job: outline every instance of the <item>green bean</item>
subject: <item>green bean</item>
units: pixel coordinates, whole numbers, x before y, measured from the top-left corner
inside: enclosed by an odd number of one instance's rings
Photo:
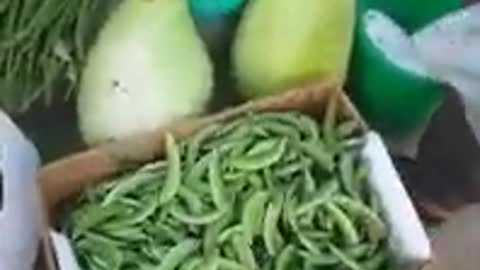
[[[179,270],[196,270],[201,265],[203,261],[201,257],[198,257],[197,256],[187,259],[187,261],[180,266]]]
[[[372,258],[370,258],[362,264],[364,268],[365,269],[372,270],[385,269],[382,267],[387,261],[387,259],[388,257],[385,251],[379,251],[381,252],[377,252]]]
[[[107,224],[98,229],[102,231],[106,234],[114,238],[120,239],[126,241],[132,242],[141,241],[147,239],[147,235],[143,232],[141,228],[137,227],[132,227],[118,226],[118,224]]]
[[[170,249],[168,253],[165,255],[157,269],[160,270],[173,270],[179,266],[182,262],[198,249],[199,245],[198,241],[191,239],[185,239]]]
[[[218,265],[220,269],[231,270],[250,270],[250,269],[243,265],[238,263],[235,261],[229,259],[218,257],[220,258],[216,258]]]
[[[151,245],[141,247],[141,252],[148,257],[154,260],[159,261],[165,256],[169,249],[167,246],[163,246],[155,245],[151,244]]]
[[[222,218],[218,220],[214,223],[210,224],[207,228],[204,235],[204,245],[203,247],[205,256],[215,255],[214,254],[214,252],[218,243],[220,242],[219,238],[222,231],[232,220],[233,216],[233,213],[229,212],[227,212]]]
[[[241,225],[234,225],[236,226],[232,226],[224,230],[219,236],[218,241],[221,243],[223,243],[227,241],[235,235],[240,233],[244,233],[244,227]]]
[[[218,234],[219,234],[221,229],[217,224],[214,223],[209,225],[205,231],[203,238],[203,253],[206,257],[214,255],[215,250],[217,242]]]
[[[352,181],[353,181],[354,175],[354,162],[353,157],[351,154],[347,153],[342,155],[341,155],[339,164],[340,174],[340,179],[343,187],[346,192],[351,196],[358,198],[358,194],[355,192]]]
[[[255,189],[262,190],[264,187],[264,182],[262,178],[257,174],[255,173],[253,173],[247,176],[249,184],[251,184]]]
[[[151,229],[154,230],[159,235],[175,242],[181,241],[181,240],[185,238],[186,233],[185,232],[175,228],[173,228],[169,225],[164,223],[158,223]]]
[[[313,226],[314,222],[315,215],[315,211],[309,211],[304,214],[297,217],[298,221],[298,226],[301,228],[309,228]]]
[[[367,164],[358,164],[354,170],[354,176],[353,181],[354,187],[357,191],[359,195],[360,198],[355,198],[358,199],[365,200],[369,202],[369,206],[373,209],[374,212],[378,212],[379,208],[376,207],[380,205],[378,205],[370,204],[372,199],[375,199],[376,195],[374,191],[370,188],[370,185],[368,181],[369,175],[369,170],[368,166],[365,165]]]
[[[245,153],[246,151],[255,140],[255,138],[251,136],[245,136],[247,137],[240,138],[233,140],[234,147],[232,147],[230,154],[231,157],[234,158],[239,156]]]
[[[357,181],[363,181],[367,179],[368,179],[369,171],[368,167],[364,165],[360,165],[362,166],[357,166],[355,173],[354,179]]]
[[[218,264],[218,260],[217,262],[216,257],[210,256],[212,257],[206,257],[203,261],[203,263],[197,268],[200,270],[217,270],[219,266]]]
[[[166,141],[167,157],[169,166],[168,167],[167,178],[163,187],[161,191],[160,198],[160,204],[165,204],[169,202],[174,198],[178,191],[181,185],[181,165],[180,154],[178,151],[174,137],[168,133],[164,136],[166,136]]]
[[[333,97],[331,97],[327,104],[327,105],[323,121],[323,130],[324,140],[327,146],[327,147],[331,149],[336,147],[336,136],[335,132],[336,122],[336,114],[338,103],[337,99]]]
[[[321,254],[320,248],[319,248],[318,244],[307,237],[302,231],[298,230],[297,229],[296,235],[300,244],[304,247],[310,252],[314,254]]]
[[[252,174],[242,171],[232,171],[230,172],[225,172],[223,175],[223,179],[227,182],[243,181],[244,180]]]
[[[274,261],[272,260],[267,260],[267,261],[263,263],[263,267],[260,269],[265,270],[272,270],[274,266]]]
[[[261,233],[262,229],[263,221],[262,219],[264,215],[266,204],[270,197],[269,193],[265,191],[258,191],[251,196],[246,202],[242,214],[242,224],[246,240],[250,244],[254,236]]]
[[[305,270],[315,270],[316,267],[312,263],[308,261],[305,261],[304,260],[303,265],[302,269]]]
[[[232,197],[244,190],[248,185],[249,183],[246,181],[236,181],[228,186],[229,194],[233,195],[232,196]],[[233,197],[232,200],[233,202]]]
[[[229,136],[239,138],[239,137],[243,137],[244,133],[243,132],[239,132],[239,130],[243,131],[246,128],[248,128],[248,121],[247,123],[248,118],[239,117],[235,119],[228,123],[223,123],[223,125],[218,129],[216,131],[213,137],[218,139],[219,138],[223,138],[227,137],[228,138]],[[248,129],[247,130],[248,133]]]
[[[336,223],[344,236],[344,240],[345,240],[347,244],[356,244],[360,242],[360,238],[353,224],[350,220],[348,216],[339,208],[334,204],[330,202],[325,203],[325,208],[329,213],[332,218]]]
[[[295,214],[298,216],[302,215],[308,212],[321,205],[326,203],[331,199],[334,194],[338,192],[339,188],[339,183],[335,180],[330,180],[321,187],[321,188],[313,198],[307,202],[301,205],[296,209]]]
[[[225,141],[220,144],[218,143],[203,147],[205,151],[211,151],[216,150],[220,153],[224,154],[225,153],[231,153],[233,155],[238,155],[243,154],[246,148],[254,141],[254,137],[244,137],[242,138],[234,138]]]
[[[126,197],[122,197],[117,200],[119,204],[125,207],[126,208],[141,208],[142,206],[141,202],[135,199],[130,198]]]
[[[210,153],[203,156],[194,164],[193,164],[187,172],[185,176],[184,183],[189,186],[193,182],[197,181],[202,178],[202,176],[206,174],[211,160],[213,156],[213,152],[210,152]]]
[[[288,270],[291,268],[290,265],[292,262],[294,258],[296,249],[292,244],[290,244],[283,248],[283,249],[280,253],[275,262],[275,270]]]
[[[313,230],[306,230],[301,233],[304,235],[308,238],[319,241],[322,241],[331,237],[330,233],[326,231],[318,230],[320,229],[317,229]]]
[[[242,170],[251,171],[259,170],[270,166],[279,161],[286,149],[286,140],[282,139],[277,141],[271,148],[256,154],[252,155],[247,155],[236,158],[232,160],[231,165],[235,168]]]
[[[261,126],[256,126],[256,125],[251,127],[253,136],[260,139],[265,139],[269,137],[270,137],[268,131],[263,128],[265,127]]]
[[[298,114],[297,117],[298,122],[299,120],[300,125],[302,125],[306,131],[308,131],[309,136],[311,137],[310,140],[313,141],[318,141],[320,137],[319,132],[318,126],[317,122],[313,120],[313,119],[302,114]]]
[[[263,236],[265,245],[269,254],[273,256],[279,253],[284,246],[285,242],[278,228],[278,225],[283,205],[283,198],[279,197],[275,197],[273,201],[268,205],[265,216],[264,223],[264,229]]]
[[[244,265],[249,269],[258,269],[257,263],[256,262],[255,257],[248,243],[246,238],[241,234],[238,234],[233,237],[233,246],[240,262]]]
[[[191,215],[187,214],[180,206],[173,206],[170,211],[171,215],[182,222],[189,224],[196,225],[206,225],[214,222],[222,217],[226,212],[223,210],[216,210],[212,212],[206,213],[207,214]]]
[[[371,245],[366,243],[361,243],[363,244],[358,244],[354,246],[348,247],[345,249],[345,253],[351,257],[357,259],[362,257],[368,254],[371,249]]]
[[[196,193],[188,187],[186,186],[181,186],[179,189],[178,194],[180,198],[184,201],[192,213],[198,214],[199,213],[203,210],[204,206],[201,199],[198,195],[197,193]]]
[[[218,152],[214,151],[209,167],[209,181],[211,189],[213,200],[215,204],[218,209],[224,209],[230,205],[226,197],[227,196],[220,170],[220,158]]]
[[[187,148],[187,152],[186,157],[187,155],[186,166],[191,168],[197,159],[202,143],[214,134],[216,130],[220,129],[220,125],[216,124],[212,124],[202,129],[195,134],[190,141]]]
[[[343,139],[348,137],[352,135],[359,127],[359,125],[357,121],[355,120],[349,120],[351,121],[346,121],[338,125],[336,129],[336,133],[339,138]]]
[[[92,267],[94,268],[92,269],[104,269],[102,270],[110,269],[111,265],[109,265],[109,262],[105,260],[101,257],[98,255],[93,255],[89,258],[91,259],[90,265],[96,265]]]
[[[387,231],[386,226],[383,222],[378,215],[365,205],[362,202],[351,199],[348,196],[339,195],[334,198],[334,200],[336,203],[354,215],[361,216],[367,222],[368,226],[368,230],[371,241],[377,241],[381,239],[387,235]]]
[[[315,121],[308,117],[298,113],[279,113],[263,113],[257,116],[257,121],[274,122],[284,123],[290,125],[294,129],[296,129],[302,132],[307,136],[311,137],[311,139],[316,140],[319,138],[317,125]]]
[[[73,221],[79,229],[86,230],[103,223],[125,211],[126,210],[116,207],[100,207],[102,206],[91,204],[93,205],[88,205],[83,208],[79,209],[73,213]]]
[[[222,248],[223,253],[228,259],[237,260],[236,252],[235,251],[232,245],[223,245]]]
[[[259,121],[259,125],[260,123],[264,129],[272,135],[280,136],[284,136],[290,139],[299,140],[300,140],[301,136],[299,132],[295,129],[279,122],[273,121]]]
[[[131,225],[136,224],[142,222],[154,213],[158,207],[159,206],[156,194],[154,195],[156,196],[151,196],[147,197],[147,201],[143,207],[133,215],[129,217],[126,221],[120,223],[127,225]]]
[[[145,172],[140,170],[136,173],[132,175],[127,177],[117,184],[105,197],[102,202],[102,206],[107,206],[119,199],[126,194],[135,190],[140,186],[155,180],[159,180],[159,174],[155,172]]]
[[[326,151],[325,147],[319,142],[312,142],[302,141],[304,142],[299,142],[293,143],[298,149],[306,154],[310,157],[319,165],[328,172],[332,172],[335,166],[335,163],[332,155]]]
[[[210,149],[210,150],[219,148],[223,145],[227,143],[238,141],[240,139],[247,137],[251,134],[251,128],[248,126],[240,126],[236,128],[230,131],[229,130],[230,134],[220,135],[216,135],[214,140],[203,146],[206,149]]]
[[[298,232],[298,227],[296,221],[296,219],[295,210],[297,206],[297,200],[294,196],[294,194],[298,186],[299,181],[295,181],[289,188],[286,193],[285,198],[284,209],[282,218],[284,222],[283,223],[285,227],[291,227],[294,232]]]
[[[86,231],[83,235],[85,238],[83,239],[88,239],[88,241],[84,241],[80,240],[78,243],[78,247],[82,247],[82,243],[91,243],[94,245],[98,244],[103,245],[105,245],[117,247],[121,247],[126,245],[126,243],[121,241],[102,234],[90,231]]]
[[[317,267],[320,266],[329,266],[336,265],[340,263],[340,260],[335,256],[329,254],[321,253],[313,253],[303,250],[299,250],[298,253],[306,262],[308,262]]]
[[[270,168],[264,168],[262,171],[263,179],[266,185],[266,188],[271,192],[275,192],[276,188],[275,189],[275,184],[274,182],[275,180],[273,176],[272,172]]]
[[[287,147],[286,153],[283,156],[281,160],[282,163],[292,163],[297,161],[300,159],[302,159],[301,154],[303,154],[304,153],[299,153],[296,148],[291,147]],[[308,164],[309,166],[313,164],[310,159],[304,159]]]
[[[301,171],[305,170],[311,165],[311,161],[309,160],[299,160],[301,161],[297,161],[290,164],[284,165],[274,171],[273,175],[275,178],[290,177],[294,174]]]
[[[351,138],[353,139],[344,140],[342,141],[340,146],[338,147],[342,150],[347,151],[345,150],[357,149],[357,150],[362,148],[365,143],[365,139],[363,138]]]
[[[279,142],[279,139],[277,138],[272,138],[270,139],[265,139],[260,141],[253,145],[253,147],[247,151],[246,155],[248,156],[257,155],[265,152],[266,151],[271,151],[271,149],[276,148]]]
[[[372,212],[373,211],[375,213],[381,213],[381,203],[379,198],[376,193],[372,191],[369,195],[368,200],[369,206]]]
[[[328,243],[328,247],[329,249],[332,253],[334,255],[347,267],[352,270],[364,270],[364,268],[352,258],[350,257],[334,245],[330,243]]]

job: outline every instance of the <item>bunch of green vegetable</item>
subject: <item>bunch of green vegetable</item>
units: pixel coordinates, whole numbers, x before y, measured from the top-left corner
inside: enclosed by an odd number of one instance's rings
[[[363,139],[357,135],[358,127],[356,122],[335,120],[333,105],[328,108],[323,125],[305,115],[293,112],[248,114],[229,123],[209,125],[186,140],[176,141],[172,135],[166,134],[166,159],[146,165],[137,170],[124,173],[117,178],[87,190],[68,210],[63,225],[66,233],[72,241],[75,252],[84,270],[143,269],[174,270],[215,269],[241,270],[264,269],[284,270],[293,268],[314,269],[386,269],[389,260],[386,244],[388,229],[383,220],[376,195],[367,186],[367,167],[358,158]]]
[[[0,2],[0,106],[10,112],[23,112],[29,109],[32,103],[42,99],[49,105],[54,97],[54,89],[61,89],[61,96],[69,96],[78,83],[81,68],[87,50],[101,25],[106,18],[109,10],[115,6],[119,0],[79,0],[75,1],[53,0],[5,0]]]

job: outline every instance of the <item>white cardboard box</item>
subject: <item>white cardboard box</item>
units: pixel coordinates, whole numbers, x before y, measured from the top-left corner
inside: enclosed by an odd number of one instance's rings
[[[385,217],[390,229],[390,248],[396,256],[402,270],[418,270],[431,260],[432,252],[429,239],[410,198],[396,170],[384,144],[379,135],[374,132],[367,132],[367,143],[363,151],[363,157],[367,164],[370,170],[370,184],[373,190],[378,193],[384,212]],[[81,270],[76,261],[71,247],[66,237],[54,231],[51,231],[51,237],[58,264],[59,270]]]

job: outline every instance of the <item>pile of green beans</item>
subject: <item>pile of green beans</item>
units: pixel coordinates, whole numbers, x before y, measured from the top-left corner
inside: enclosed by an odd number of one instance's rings
[[[177,141],[172,135],[166,134],[166,158],[125,173],[88,190],[69,207],[63,225],[65,232],[72,241],[75,252],[83,270],[126,270],[130,269],[161,270],[241,270],[336,269],[367,270],[386,269],[389,262],[387,244],[388,228],[383,221],[377,196],[369,190],[367,180],[368,172],[359,155],[363,140],[357,122],[337,120],[332,110],[328,110],[321,124],[308,116],[295,112],[248,113],[228,123],[208,126],[187,139]]]

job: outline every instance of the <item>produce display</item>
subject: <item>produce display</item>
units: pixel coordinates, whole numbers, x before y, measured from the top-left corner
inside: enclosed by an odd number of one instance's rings
[[[156,269],[163,270],[224,269],[237,270],[260,269],[343,269],[360,270],[387,269],[391,262],[387,246],[388,228],[383,219],[377,195],[369,189],[367,168],[359,156],[363,143],[362,133],[356,121],[342,121],[335,115],[336,103],[330,102],[322,122],[318,122],[309,116],[296,112],[247,113],[229,122],[209,125],[184,140],[167,133],[165,158],[124,173],[87,190],[67,207],[62,222],[63,230],[70,239],[83,270],[118,269]]]
[[[66,158],[53,163],[54,173],[40,173],[40,178],[59,178],[67,191],[118,169],[123,171],[86,190],[62,209],[61,230],[71,241],[82,270],[284,270],[295,268],[306,270],[371,270],[396,268],[395,256],[408,266],[417,267],[431,259],[431,253],[426,240],[416,248],[412,243],[423,235],[408,194],[396,189],[401,183],[387,154],[404,155],[412,159],[426,126],[445,98],[445,83],[456,88],[463,102],[467,121],[480,142],[480,100],[478,93],[480,68],[476,50],[480,42],[477,32],[479,5],[437,18],[460,7],[461,0],[421,1],[401,0],[130,0],[0,0],[0,108],[25,127],[26,133],[39,148],[45,163],[51,162],[48,152],[59,146]],[[195,118],[247,102],[237,108],[271,109],[288,99],[272,100],[272,108],[250,101],[332,79],[339,84],[337,90],[346,89],[361,116],[352,121],[337,115],[337,102],[328,102],[322,121],[299,112],[326,97],[320,94],[313,104],[298,103],[287,112],[248,112],[228,121],[211,124],[185,138],[173,135],[178,123],[187,118]],[[159,130],[165,131],[165,158],[125,169],[123,155],[145,161],[149,146],[157,151]],[[390,149],[384,152],[383,141],[375,145],[371,139],[365,152],[374,161],[371,172],[361,156],[366,128],[358,123],[363,117],[370,128],[380,133]],[[150,136],[138,154],[109,147],[123,139]],[[77,175],[68,170],[70,178],[62,174],[63,168],[74,168],[85,174]],[[306,92],[293,97],[303,101],[314,96]],[[370,188],[369,173],[375,176],[370,179],[383,200]],[[96,165],[88,174],[79,165]],[[89,150],[69,157],[78,148]],[[325,93],[330,89],[317,87],[318,92]],[[390,236],[396,241],[389,247]]]

